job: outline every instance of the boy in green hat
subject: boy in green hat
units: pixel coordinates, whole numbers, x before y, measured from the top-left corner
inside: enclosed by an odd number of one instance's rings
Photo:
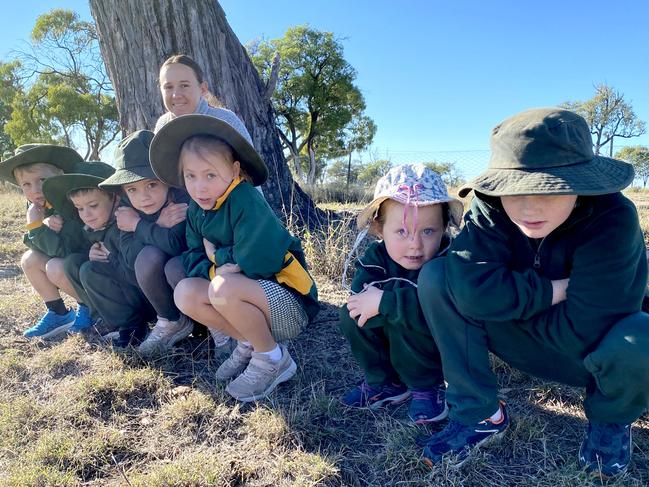
[[[63,258],[74,252],[87,252],[89,244],[83,237],[82,228],[77,219],[69,220],[56,213],[44,196],[42,189],[43,181],[53,176],[68,172],[74,172],[75,168],[84,165],[83,158],[75,151],[68,147],[46,144],[27,144],[17,148],[14,155],[0,162],[0,179],[19,186],[28,201],[27,215],[27,231],[23,240],[28,249],[21,258],[21,266],[29,282],[45,303],[47,311],[36,324],[25,331],[23,336],[30,337],[50,338],[64,332],[73,326],[88,326],[91,322],[90,310],[79,298],[65,276],[63,269]],[[76,311],[67,309],[60,295],[60,290],[76,299],[78,303]]]
[[[44,184],[44,190],[54,207],[62,214],[71,219],[76,214],[84,224],[85,237],[93,244],[86,255],[76,253],[65,261],[65,273],[78,295],[96,309],[108,326],[114,329],[119,329],[119,338],[113,341],[114,346],[122,348],[143,340],[147,330],[146,323],[152,312],[150,305],[138,287],[134,272],[127,264],[120,241],[121,235],[115,219],[115,211],[119,204],[119,197],[113,192],[102,189],[98,186],[106,177],[83,174],[65,174],[51,178]]]
[[[189,335],[193,327],[192,321],[178,310],[173,301],[173,290],[165,279],[164,268],[167,261],[186,250],[185,221],[189,196],[182,188],[172,188],[155,177],[149,161],[149,147],[154,134],[146,129],[131,134],[120,143],[115,159],[116,173],[98,185],[100,188],[124,194],[126,198],[116,212],[116,224],[121,231],[120,248],[127,266],[134,271],[138,285],[157,313],[157,321],[152,331],[138,349],[142,355],[148,356],[167,351],[176,343]]]
[[[632,453],[631,425],[649,406],[649,315],[640,311],[647,279],[647,264],[643,238],[634,204],[619,192],[633,181],[633,167],[621,161],[593,155],[589,127],[583,118],[567,110],[550,108],[527,110],[500,123],[491,134],[492,155],[489,169],[459,190],[460,197],[475,191],[462,233],[456,238],[446,258],[433,260],[422,269],[419,280],[419,301],[441,354],[451,419],[445,429],[429,438],[423,454],[429,465],[449,457],[460,466],[475,448],[502,436],[510,421],[504,404],[497,399],[497,380],[489,365],[489,351],[513,366],[535,376],[587,389],[584,406],[589,425],[579,453],[579,464],[589,472],[606,478],[626,471]]]

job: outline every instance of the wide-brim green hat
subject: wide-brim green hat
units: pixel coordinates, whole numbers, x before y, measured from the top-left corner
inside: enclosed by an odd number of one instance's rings
[[[209,115],[191,114],[175,118],[161,128],[155,135],[150,147],[150,159],[153,170],[159,179],[172,186],[183,187],[181,175],[178,169],[180,152],[183,144],[188,138],[198,135],[206,135],[218,137],[228,143],[233,148],[235,160],[239,161],[243,169],[251,178],[255,187],[262,184],[268,179],[268,168],[253,146],[251,138],[241,120],[233,114],[227,119]]]
[[[493,129],[491,139],[491,157],[488,169],[471,181],[460,188],[458,195],[463,198],[472,190],[491,196],[540,195],[599,195],[619,192],[634,180],[634,170],[632,166],[622,161],[593,154],[590,130],[584,118],[568,110],[556,108],[539,108],[525,111],[507,119]]]
[[[68,147],[49,144],[24,144],[15,149],[15,155],[0,162],[0,179],[7,181],[15,185],[18,185],[14,175],[14,170],[20,166],[38,163],[45,163],[50,164],[59,168],[65,173],[73,171],[75,164],[83,161],[83,157],[77,153],[74,149]]]
[[[102,189],[110,191],[111,189],[99,188],[99,184],[115,172],[114,168],[111,166],[102,162],[96,161],[94,162],[85,162],[76,166],[76,168],[79,172],[54,176],[45,180],[43,184],[43,193],[46,199],[55,210],[65,218],[70,219],[78,219],[78,212],[68,197],[69,193],[74,190],[87,188],[90,189]]]
[[[132,133],[121,141],[115,151],[113,163],[116,169],[115,173],[100,184],[101,188],[115,190],[124,185],[147,179],[157,179],[149,161],[149,147],[154,136],[153,132],[146,130],[141,130]]]

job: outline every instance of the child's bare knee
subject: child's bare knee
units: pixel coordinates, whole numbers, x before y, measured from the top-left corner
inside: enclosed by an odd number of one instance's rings
[[[211,304],[215,307],[221,307],[227,305],[231,300],[230,292],[232,287],[226,284],[226,279],[222,276],[216,276],[210,283],[208,290],[208,297]]]

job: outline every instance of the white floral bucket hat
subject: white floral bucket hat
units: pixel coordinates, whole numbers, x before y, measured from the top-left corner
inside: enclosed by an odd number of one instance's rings
[[[410,208],[414,208],[416,221],[416,212],[419,207],[447,203],[449,207],[449,224],[459,228],[463,213],[463,203],[449,195],[445,184],[439,174],[425,165],[419,163],[395,166],[379,179],[376,185],[373,199],[367,207],[363,209],[357,218],[357,226],[361,229],[344,264],[342,279],[342,287],[351,292],[347,279],[348,268],[351,262],[355,257],[358,247],[367,234],[371,223],[377,217],[381,203],[388,199],[404,204],[404,222]]]
[[[437,204],[448,203],[450,212],[449,219],[452,224],[459,227],[463,212],[463,204],[457,199],[449,196],[446,186],[439,174],[423,164],[406,164],[394,167],[385,175],[377,181],[373,199],[370,203],[359,215],[357,219],[358,227],[362,229],[367,227],[377,216],[380,205],[387,199],[391,199],[405,205],[407,210],[410,206],[415,208]]]

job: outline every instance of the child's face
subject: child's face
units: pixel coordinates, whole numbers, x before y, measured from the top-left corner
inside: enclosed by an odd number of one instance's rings
[[[48,164],[36,164],[27,168],[19,167],[14,170],[14,176],[25,197],[30,202],[44,207],[46,201],[42,191],[42,186],[44,181],[49,178],[56,175],[61,174],[62,171],[55,166]]]
[[[165,108],[177,116],[194,113],[199,103],[201,97],[207,90],[207,86],[205,82],[199,83],[193,70],[184,64],[177,63],[163,66],[160,72],[160,77],[159,82]]]
[[[520,229],[523,234],[530,238],[544,238],[568,219],[576,204],[577,195],[527,195],[525,196],[502,196],[501,200],[504,210],[513,223]]]
[[[427,262],[433,258],[438,251],[445,230],[443,222],[442,205],[438,204],[416,208],[409,206],[407,210],[406,224],[404,229],[403,220],[405,205],[391,200],[386,200],[382,205],[381,211],[384,212],[384,222],[380,235],[384,242],[390,258],[407,270],[418,270]],[[415,212],[417,213],[415,228]]]
[[[233,180],[239,176],[240,168],[239,162],[230,163],[222,154],[214,152],[202,156],[192,151],[182,151],[181,160],[183,177],[186,189],[192,199],[203,209],[208,210],[214,207],[217,199],[223,195]]]
[[[81,219],[87,226],[94,230],[101,229],[105,227],[111,218],[112,214],[115,195],[98,189],[94,190],[70,197],[70,198],[78,212]]]
[[[145,179],[124,185],[122,187],[129,200],[134,208],[148,215],[155,214],[166,204],[169,188],[166,184],[156,179]]]

